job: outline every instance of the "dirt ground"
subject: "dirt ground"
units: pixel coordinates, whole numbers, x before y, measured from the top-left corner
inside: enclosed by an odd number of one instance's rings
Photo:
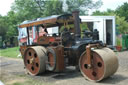
[[[37,76],[32,76],[25,74],[24,68],[23,61],[22,59],[17,59],[4,57],[0,57],[0,80],[6,85],[111,85],[115,84],[120,85],[124,85],[128,84],[128,51],[123,51],[125,52],[116,52],[117,57],[118,55],[119,63],[119,68],[117,72],[115,74],[108,78],[103,80],[100,82],[96,83],[85,80],[83,76],[82,76],[80,72],[77,71],[76,72],[74,67],[68,67],[66,71],[62,73],[55,73],[47,72],[44,74]]]

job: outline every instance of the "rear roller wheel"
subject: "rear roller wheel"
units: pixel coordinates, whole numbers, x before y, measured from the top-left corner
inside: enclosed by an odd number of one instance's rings
[[[40,46],[35,46],[33,47],[28,48],[25,52],[24,59],[24,61],[25,67],[29,74],[33,75],[37,75],[45,71],[46,67],[45,63],[46,61],[46,53],[47,55],[46,51],[47,52],[45,48]]]
[[[52,71],[54,71],[56,66],[56,55],[54,49],[50,47],[48,47],[47,50],[48,50],[47,55],[47,65],[46,63],[47,70]]]
[[[87,79],[91,81],[99,81],[109,76],[110,76],[116,72],[118,67],[118,60],[116,56],[115,55],[115,54],[111,49],[107,48],[103,48],[101,49],[96,49],[92,51],[91,52],[91,67],[86,63],[88,63],[87,58],[86,52],[83,53],[80,58],[79,63],[80,70],[83,76]]]

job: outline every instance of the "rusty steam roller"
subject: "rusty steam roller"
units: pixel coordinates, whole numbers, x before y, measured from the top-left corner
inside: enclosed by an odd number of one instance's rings
[[[82,74],[85,78],[91,81],[100,81],[112,75],[117,71],[118,67],[118,60],[115,54],[112,49],[105,47],[107,46],[101,42],[103,41],[98,40],[98,32],[93,31],[91,32],[85,32],[87,31],[82,32],[80,26],[81,21],[79,17],[79,11],[75,11],[71,13],[73,14],[67,14],[56,16],[52,16],[31,21],[26,22],[19,25],[19,32],[21,28],[22,29],[26,29],[27,36],[23,39],[24,38],[20,38],[20,41],[25,41],[21,43],[20,50],[21,53],[24,61],[24,64],[25,68],[30,75],[36,75],[45,73],[47,71],[57,72],[61,72],[64,71],[67,66],[75,66]],[[52,28],[54,30],[55,27],[58,28],[58,33],[54,33],[50,34],[47,30]],[[69,25],[71,25],[74,27],[69,27]],[[84,35],[83,37],[81,36]]]

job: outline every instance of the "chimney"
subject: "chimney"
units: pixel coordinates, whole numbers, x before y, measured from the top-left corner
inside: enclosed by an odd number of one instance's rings
[[[75,35],[77,38],[80,37],[81,33],[80,26],[80,20],[79,15],[79,11],[73,11],[72,13],[74,20],[75,33]]]

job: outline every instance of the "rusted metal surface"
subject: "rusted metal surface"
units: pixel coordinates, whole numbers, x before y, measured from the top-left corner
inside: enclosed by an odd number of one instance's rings
[[[80,37],[81,32],[80,27],[80,23],[79,25],[80,21],[79,16],[79,11],[76,11],[72,12],[72,13],[74,20],[75,33],[76,38],[77,37]]]
[[[36,26],[43,24],[43,26],[47,27],[51,27],[59,25],[57,24],[64,25],[62,24],[66,21],[70,23],[68,24],[72,24],[74,20],[72,16],[73,15],[64,14],[66,15],[62,15],[53,17],[51,15],[51,19],[49,16],[49,18],[45,18],[40,20],[32,21],[28,21],[30,22],[24,23],[19,25],[19,28],[29,27]]]
[[[98,80],[103,76],[104,72],[104,63],[100,56],[96,53],[95,52],[91,52],[91,57],[92,55],[91,60],[91,67],[88,66],[88,60],[87,59],[88,55],[87,57],[86,52],[84,52],[81,57],[79,63],[80,63],[80,67],[81,71],[85,78],[86,76],[87,80],[89,78],[91,80],[95,80],[93,81]]]
[[[46,57],[45,48],[44,48],[40,46],[36,46],[34,47],[28,48],[25,53],[24,56],[24,61],[25,67],[29,74],[34,75],[38,75],[40,73],[44,72],[46,68],[45,65]]]
[[[49,44],[49,37],[45,36],[40,36],[37,41],[38,44]]]
[[[98,52],[96,48],[96,50],[91,50],[91,56],[90,54],[91,58],[91,67],[89,67],[88,62],[88,58],[87,60],[88,56],[86,52],[85,52],[82,54],[80,59],[79,64],[81,72],[85,78],[91,81],[99,81],[113,74],[117,71],[118,65],[117,57],[115,55],[110,49],[102,48],[104,49],[98,49]],[[116,64],[114,67],[111,65]],[[111,54],[113,55],[110,55]]]
[[[99,81],[112,75],[117,71],[119,65],[117,56],[116,55],[113,50],[109,49],[111,48],[103,47],[105,48],[92,50],[95,52],[101,57],[104,63],[104,74],[100,80],[97,81]]]
[[[20,46],[20,51],[22,56],[24,56],[24,53],[27,48],[27,46]]]
[[[89,44],[87,47],[86,45],[86,50],[87,60],[86,58],[87,62],[87,68],[91,68],[92,67],[91,64],[91,48]]]
[[[91,56],[92,52],[91,54],[91,48],[93,47],[97,47],[101,45],[98,44],[90,44],[86,46],[86,52],[87,60],[86,58],[87,62],[87,67],[90,68],[92,67],[91,63],[92,59]]]
[[[55,62],[54,60],[54,56],[50,51],[48,54],[48,60],[51,67],[53,67]]]
[[[46,61],[47,65],[46,63],[47,70],[52,71],[54,71],[56,66],[56,55],[55,51],[52,47],[48,47],[47,50],[48,50],[47,57],[47,63]]]
[[[20,28],[28,27],[35,26],[42,24],[47,24],[53,22],[51,23],[56,23],[57,18],[53,18],[51,19],[45,20],[33,22],[27,24],[23,24],[19,25],[19,29]]]
[[[58,46],[55,48],[54,49],[56,53],[56,67],[55,71],[57,72],[62,71],[65,69],[64,56],[64,47],[62,46]]]
[[[57,45],[61,44],[61,38],[60,37],[56,37],[46,36],[40,36],[38,39],[37,44],[42,45],[52,45],[56,44]]]

